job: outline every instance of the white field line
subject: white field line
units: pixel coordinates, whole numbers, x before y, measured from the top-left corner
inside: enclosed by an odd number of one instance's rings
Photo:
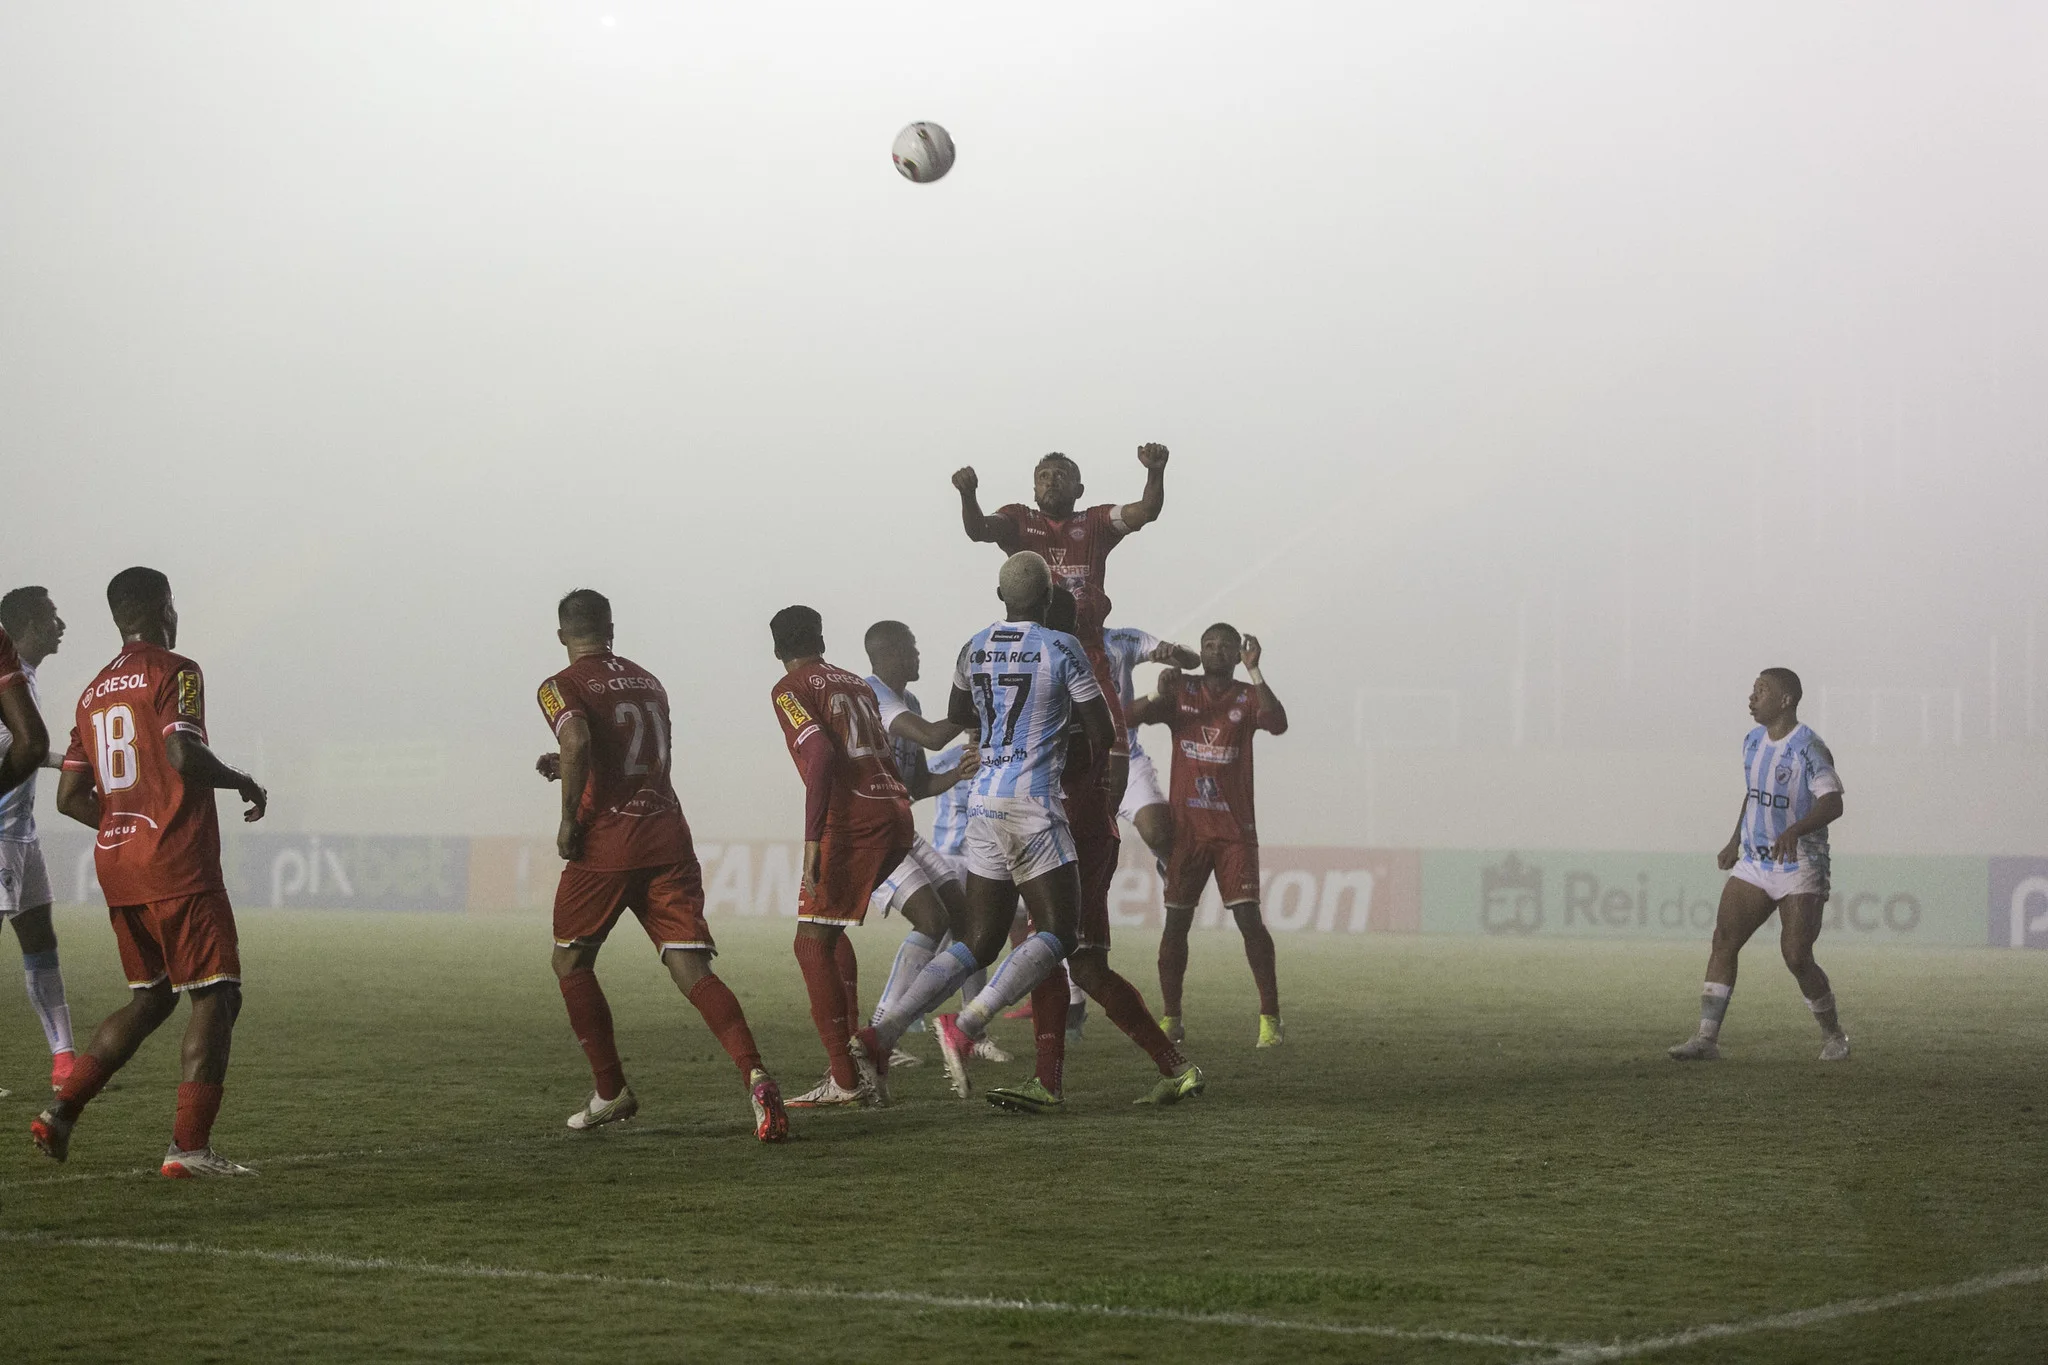
[[[642,1277],[348,1256],[322,1252],[246,1249],[117,1238],[71,1238],[0,1231],[0,1243],[45,1247],[213,1258],[345,1272],[393,1272],[456,1279],[596,1286],[611,1289],[645,1289],[703,1297],[740,1297],[865,1303],[979,1312],[1011,1312],[1161,1322],[1200,1327],[1219,1327],[1564,1352],[1580,1349],[1578,1345],[1501,1335],[1429,1329],[1406,1329],[1374,1324],[1327,1323],[1241,1314],[928,1293]]]
[[[1873,1297],[1845,1300],[1806,1309],[1728,1323],[1709,1324],[1668,1335],[1606,1345],[1590,1345],[1562,1348],[1558,1354],[1541,1358],[1541,1365],[1565,1365],[1631,1359],[1703,1343],[1771,1331],[1800,1329],[1843,1319],[1929,1303],[1961,1299],[2048,1282],[2048,1264],[1987,1275],[1946,1285]]]

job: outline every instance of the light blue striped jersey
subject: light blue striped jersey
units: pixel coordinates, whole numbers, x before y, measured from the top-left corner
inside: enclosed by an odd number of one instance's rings
[[[971,639],[959,655],[952,686],[970,694],[980,725],[981,766],[972,784],[974,797],[1024,797],[1058,801],[1067,748],[1066,729],[1077,705],[1103,696],[1078,639],[1035,622],[997,622]]]
[[[24,781],[0,797],[0,840],[15,842],[34,842],[37,836],[34,812],[36,774],[32,772]],[[34,667],[23,661],[20,665],[32,699],[40,706]],[[0,725],[0,756],[12,748],[12,735],[4,725]]]
[[[1135,667],[1146,661],[1161,642],[1160,637],[1132,626],[1107,629],[1104,634],[1104,649],[1110,665],[1111,674],[1117,684],[1123,715],[1128,717],[1136,704],[1133,677]],[[1137,726],[1128,730],[1128,741],[1131,755],[1135,758],[1143,752],[1139,743]]]
[[[876,676],[870,675],[865,679],[877,698],[878,711],[885,734],[889,734],[890,743],[895,765],[901,779],[908,788],[912,784],[917,768],[917,759],[923,747],[912,741],[895,736],[889,732],[895,715],[903,711],[922,717],[922,707],[915,695],[906,687],[901,693],[896,692]]]
[[[1772,860],[1771,846],[1785,829],[1808,814],[1819,796],[1844,791],[1829,749],[1815,733],[1802,722],[1781,740],[1772,741],[1762,725],[1751,730],[1743,742],[1747,797],[1743,820],[1742,858],[1763,867],[1785,870],[1806,866],[1828,870],[1828,836],[1826,827],[1800,837],[1794,860],[1781,863]]]
[[[974,784],[970,781],[956,784],[934,797],[934,816],[930,842],[941,853],[959,857],[964,851],[969,798]],[[962,744],[928,760],[929,770],[935,774],[950,772],[961,762],[966,748]]]

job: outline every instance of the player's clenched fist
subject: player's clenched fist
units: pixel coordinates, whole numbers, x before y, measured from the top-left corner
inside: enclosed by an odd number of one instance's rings
[[[1258,670],[1262,655],[1262,648],[1257,637],[1248,634],[1243,637],[1241,659],[1247,670]]]
[[[1138,447],[1137,455],[1141,464],[1148,469],[1163,468],[1168,461],[1170,452],[1165,445],[1157,443],[1146,443]]]
[[[953,473],[951,481],[956,490],[964,494],[971,494],[978,490],[978,477],[975,470],[970,466],[960,468]]]
[[[548,781],[558,781],[560,776],[560,752],[550,751],[541,755],[535,764],[536,771]]]

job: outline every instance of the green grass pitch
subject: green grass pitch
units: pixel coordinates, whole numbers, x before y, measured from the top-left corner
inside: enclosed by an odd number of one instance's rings
[[[1718,1066],[1676,1066],[1661,1054],[1691,1027],[1704,948],[1350,936],[1282,939],[1287,1045],[1255,1053],[1252,987],[1232,932],[1197,933],[1190,987],[1190,1050],[1211,1077],[1207,1096],[1169,1112],[1132,1109],[1152,1071],[1099,1016],[1069,1058],[1069,1115],[1032,1119],[951,1100],[936,1064],[899,1075],[889,1111],[794,1114],[795,1142],[757,1146],[733,1069],[628,925],[600,964],[643,1115],[625,1128],[582,1136],[562,1128],[589,1081],[549,973],[543,923],[252,911],[242,916],[248,994],[216,1144],[263,1173],[249,1182],[168,1182],[151,1173],[169,1135],[182,1011],[87,1113],[64,1168],[33,1153],[25,1129],[45,1093],[42,1040],[20,991],[0,991],[0,1113],[0,1355],[19,1360],[925,1360],[1902,1361],[2048,1358],[2048,953],[1864,951],[1821,942],[1857,1053],[1844,1067],[1817,1064],[1818,1035],[1767,938],[1751,946]],[[725,921],[721,962],[787,1092],[808,1087],[823,1067],[783,922]],[[103,916],[60,914],[66,970],[82,1035],[123,993]],[[898,939],[894,920],[856,932],[870,1000]],[[1131,933],[1117,957],[1156,1005],[1152,938]],[[1024,1077],[1025,1025],[997,1027],[1021,1061],[981,1077]]]

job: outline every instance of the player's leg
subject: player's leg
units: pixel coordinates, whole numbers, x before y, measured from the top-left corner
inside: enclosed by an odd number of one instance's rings
[[[1057,855],[1065,858],[1016,886],[1035,929],[1006,957],[985,988],[959,1015],[955,1025],[970,1038],[978,1038],[995,1015],[1026,995],[1055,970],[1076,945],[1079,914],[1080,888],[1077,863],[1072,859],[1070,838],[1063,845],[1065,852],[1045,855],[1045,861]],[[974,946],[993,950],[995,945],[984,940]],[[1061,994],[1061,1011],[1064,1015],[1065,996]]]
[[[1284,1038],[1280,1016],[1275,944],[1261,911],[1258,846],[1249,840],[1217,844],[1214,853],[1214,874],[1218,891],[1242,936],[1246,958],[1255,982],[1259,998],[1258,1048],[1278,1046]]]
[[[31,1136],[37,1146],[54,1159],[64,1161],[72,1128],[84,1108],[143,1043],[173,1012],[176,1002],[163,949],[150,919],[148,906],[110,907],[109,918],[131,995],[127,1004],[102,1021],[52,1105],[31,1123]]]
[[[211,1131],[222,1102],[234,1026],[241,1009],[242,995],[239,981],[221,981],[184,991],[190,1001],[190,1011],[181,1051],[182,1068],[171,1147],[160,1170],[164,1176],[178,1178],[206,1175],[240,1175],[252,1172],[215,1154],[210,1147]]]
[[[600,950],[631,895],[630,874],[596,872],[572,866],[562,869],[553,912],[553,948],[551,963],[573,1032],[585,1054],[592,1073],[594,1089],[588,1101],[567,1119],[567,1127],[580,1131],[630,1119],[637,1111],[637,1100],[627,1084],[616,1044],[612,1012],[594,969]]]
[[[1848,1039],[1841,1028],[1829,978],[1814,959],[1813,949],[1822,929],[1826,893],[1800,893],[1786,896],[1777,903],[1781,921],[1781,950],[1786,965],[1794,976],[1824,1038],[1821,1060],[1845,1060],[1850,1055]]]
[[[1692,1038],[1668,1050],[1675,1060],[1714,1060],[1718,1058],[1718,1038],[1736,980],[1739,950],[1769,918],[1776,906],[1767,890],[1737,875],[1727,878],[1720,901],[1701,998],[1701,1020]]]
[[[1163,926],[1158,956],[1163,1012],[1160,1026],[1177,1043],[1184,1038],[1183,989],[1189,958],[1189,937],[1199,900],[1213,869],[1213,845],[1176,827],[1164,882],[1163,897]]]
[[[696,1010],[738,1068],[752,1105],[756,1138],[764,1142],[782,1142],[788,1137],[788,1122],[779,1084],[767,1073],[739,1000],[710,966],[715,949],[707,945],[664,944],[660,956],[673,981]]]
[[[22,955],[26,990],[44,1032],[52,1057],[51,1086],[59,1089],[75,1065],[75,1046],[51,913],[52,894],[46,863],[38,842],[0,841],[0,871],[13,875],[0,877],[0,918],[11,918]]]
[[[11,919],[22,955],[25,983],[29,1000],[38,1017],[52,1055],[52,1089],[60,1089],[75,1065],[75,1045],[49,903],[44,902],[18,912]]]
[[[1128,780],[1118,814],[1120,818],[1132,824],[1154,856],[1156,866],[1163,877],[1170,856],[1173,840],[1172,813],[1151,756],[1141,749],[1131,755]]]
[[[1135,812],[1131,822],[1153,855],[1159,868],[1163,869],[1170,861],[1174,839],[1170,807],[1162,803],[1146,805]]]

